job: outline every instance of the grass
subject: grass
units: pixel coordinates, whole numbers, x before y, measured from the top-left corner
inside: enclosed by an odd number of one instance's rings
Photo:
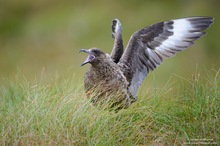
[[[220,70],[218,71],[209,71],[206,75],[202,76],[197,75],[190,79],[179,78],[178,86],[171,85],[167,85],[156,92],[151,90],[142,91],[143,95],[139,95],[139,100],[127,109],[120,111],[116,113],[105,110],[100,110],[92,105],[85,97],[82,84],[74,77],[58,77],[52,81],[44,82],[37,80],[33,81],[29,81],[23,77],[12,81],[7,81],[0,87],[0,145],[147,145],[151,144],[160,145],[180,145],[192,143],[206,143],[220,144]]]

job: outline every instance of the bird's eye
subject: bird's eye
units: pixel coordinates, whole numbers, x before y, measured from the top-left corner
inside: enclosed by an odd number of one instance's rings
[[[98,53],[98,51],[97,50],[93,50],[94,53]]]
[[[100,51],[98,50],[93,50],[92,52],[97,55],[101,54],[100,53]]]

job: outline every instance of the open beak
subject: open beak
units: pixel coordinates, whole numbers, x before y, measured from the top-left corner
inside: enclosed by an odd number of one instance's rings
[[[80,65],[83,66],[88,63],[92,63],[91,62],[95,57],[96,56],[92,55],[90,51],[85,49],[81,49],[80,52],[84,52],[88,54],[88,56],[85,61]]]

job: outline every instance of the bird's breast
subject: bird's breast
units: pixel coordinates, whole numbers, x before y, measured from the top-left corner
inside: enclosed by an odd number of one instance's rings
[[[127,88],[128,84],[127,80],[126,79],[123,74],[117,66],[104,66],[100,68],[95,68],[91,66],[91,67],[87,72],[85,78],[85,86],[93,86],[91,87],[97,86],[101,86],[107,88],[114,89]]]

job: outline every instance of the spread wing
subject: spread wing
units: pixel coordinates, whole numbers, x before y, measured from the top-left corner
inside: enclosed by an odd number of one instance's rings
[[[112,50],[111,55],[112,60],[116,63],[118,63],[118,62],[120,59],[122,55],[124,50],[123,47],[122,32],[122,27],[120,22],[119,19],[114,19],[112,22],[112,36],[114,39],[114,45]]]
[[[206,29],[213,23],[213,18],[207,17],[191,17],[189,18],[185,18],[167,21],[158,23],[142,29],[136,32],[132,35],[125,51],[119,62],[119,66],[120,66],[125,76],[130,84],[129,89],[130,93],[135,97],[138,89],[147,75],[150,70],[152,71],[156,68],[162,63],[164,59],[174,56],[177,53],[186,49],[193,44],[193,40],[194,41],[206,34],[202,31]]]

